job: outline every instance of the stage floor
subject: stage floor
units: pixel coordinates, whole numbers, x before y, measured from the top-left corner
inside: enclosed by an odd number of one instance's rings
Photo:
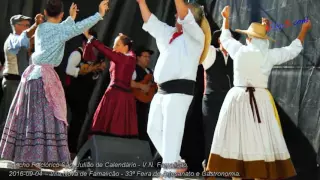
[[[70,175],[72,170],[68,169],[64,169],[60,171],[58,172],[60,173],[52,173],[55,172],[50,170],[44,169],[41,170],[42,173],[36,173],[36,171],[33,171],[33,176],[41,175],[46,177],[47,178],[54,177],[55,179],[58,178],[66,179],[66,178],[70,179],[95,180],[102,179],[113,180],[117,179],[119,180],[123,180],[123,179],[115,177],[114,178],[106,177],[81,176],[78,173],[78,176],[74,176]],[[20,172],[24,170],[18,170],[13,168],[13,163],[9,161],[0,160],[0,175],[1,177],[5,177],[5,179],[10,179],[10,177],[14,178],[17,176],[26,176],[24,177],[30,176],[30,171],[24,171],[24,173]],[[306,171],[301,171],[297,170],[298,176],[288,179],[289,180],[320,180],[320,168],[318,167],[313,168],[315,169],[310,169]],[[176,178],[176,180],[204,180],[204,178]],[[216,178],[216,180],[228,180],[225,178]],[[151,179],[153,180],[157,180],[160,178],[156,177],[155,177]]]

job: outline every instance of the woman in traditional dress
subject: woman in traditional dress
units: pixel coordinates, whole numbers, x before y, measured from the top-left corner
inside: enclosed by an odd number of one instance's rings
[[[64,92],[61,82],[54,69],[61,63],[64,52],[65,42],[96,24],[103,17],[108,6],[108,1],[105,0],[100,3],[99,12],[92,16],[79,22],[75,23],[75,19],[78,11],[77,5],[72,4],[70,10],[70,15],[65,21],[61,22],[63,15],[63,4],[61,0],[47,0],[46,7],[44,13],[47,20],[48,21],[38,26],[35,35],[35,51],[32,56],[32,63],[24,72],[18,89],[12,103],[0,143],[1,158],[13,161],[22,168],[29,168],[34,165],[37,164],[34,168],[51,168],[56,170],[61,169],[62,166],[70,163],[70,157],[67,139],[67,131],[66,104]]]
[[[301,31],[298,37],[289,46],[281,48],[269,49],[269,38],[266,34],[266,28],[267,20],[263,19],[263,24],[253,22],[247,30],[235,30],[238,32],[243,33],[248,35],[246,46],[232,38],[229,28],[228,18],[229,18],[229,8],[227,5],[222,12],[224,19],[222,31],[220,38],[222,44],[234,61],[234,87],[228,92],[221,109],[213,140],[207,171],[214,172],[218,175],[233,176],[233,179],[264,179],[273,180],[285,179],[296,175],[295,169],[293,165],[280,127],[277,121],[277,115],[272,103],[273,101],[272,97],[267,89],[268,82],[268,78],[274,65],[281,64],[294,58],[300,53],[303,48],[302,44],[307,32],[311,27],[310,21],[302,25]]]
[[[107,89],[98,106],[94,115],[90,135],[99,134],[109,135],[121,137],[137,137],[138,133],[136,109],[135,100],[130,88],[132,78],[136,65],[136,59],[131,50],[133,44],[131,40],[128,36],[121,34],[115,39],[113,49],[107,47],[86,32],[83,34],[85,34],[89,41],[84,51],[84,58],[91,55],[93,46],[110,60],[110,74],[111,80]]]

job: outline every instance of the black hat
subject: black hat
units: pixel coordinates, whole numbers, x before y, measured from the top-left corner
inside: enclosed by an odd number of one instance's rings
[[[135,52],[136,56],[142,56],[140,55],[144,52],[147,52],[151,55],[155,52],[143,46],[139,46],[136,50]]]
[[[10,20],[10,24],[13,25],[14,25],[21,21],[25,20],[29,20],[29,21],[33,19],[30,17],[25,16],[21,15],[15,15],[11,17]]]
[[[218,41],[222,32],[222,30],[217,30],[213,32],[212,39],[212,44],[215,48],[219,48],[220,46]],[[230,31],[234,39],[239,40],[241,36],[241,34],[231,30]]]

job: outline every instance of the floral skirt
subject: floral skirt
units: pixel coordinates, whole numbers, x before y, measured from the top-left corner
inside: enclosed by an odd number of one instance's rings
[[[10,108],[9,112],[3,132],[0,144],[1,159],[14,161],[16,163],[56,163],[62,165],[71,163],[67,140],[67,125],[62,121],[55,118],[53,109],[49,104],[46,98],[45,93],[44,86],[42,78],[28,81],[20,84]]]

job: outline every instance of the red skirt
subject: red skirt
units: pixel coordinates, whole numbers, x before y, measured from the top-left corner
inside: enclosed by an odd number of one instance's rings
[[[138,126],[137,121],[136,106],[135,99],[132,93],[123,91],[123,90],[113,87],[109,87],[102,98],[94,115],[93,120],[91,131],[93,134],[98,133],[102,133],[114,135],[119,136],[138,136]]]

